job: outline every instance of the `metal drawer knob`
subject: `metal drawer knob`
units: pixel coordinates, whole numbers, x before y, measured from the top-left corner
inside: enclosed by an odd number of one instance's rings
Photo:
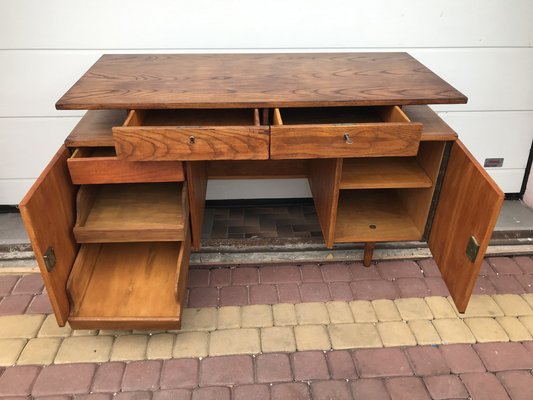
[[[343,138],[344,136],[344,140],[346,144],[351,144],[353,143],[350,137],[349,133],[344,133]]]
[[[189,136],[189,145],[192,145],[196,143],[196,141],[195,136]]]

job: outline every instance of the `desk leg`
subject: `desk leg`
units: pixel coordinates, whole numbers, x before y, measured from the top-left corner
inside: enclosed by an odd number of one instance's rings
[[[369,267],[371,263],[375,246],[375,242],[367,242],[364,247],[364,251],[363,264],[365,267]]]

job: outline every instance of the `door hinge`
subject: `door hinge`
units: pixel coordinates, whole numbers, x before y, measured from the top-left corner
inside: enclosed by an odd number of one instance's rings
[[[475,262],[476,259],[479,252],[480,246],[479,242],[477,240],[473,235],[469,239],[466,250],[466,254],[470,260],[471,262]]]
[[[43,256],[44,261],[46,268],[48,272],[52,272],[56,263],[56,258],[55,253],[53,247],[49,246]]]

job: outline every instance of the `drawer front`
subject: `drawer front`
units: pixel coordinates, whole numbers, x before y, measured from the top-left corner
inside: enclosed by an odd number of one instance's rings
[[[267,128],[261,127],[231,127],[227,126],[221,127],[160,127],[127,126],[113,128],[113,133],[118,159],[131,161],[180,160],[186,161],[205,160],[232,160],[255,159],[268,159],[269,149],[269,133]]]
[[[365,123],[363,124],[322,125],[289,125],[271,126],[271,144],[270,151],[272,159],[336,158],[357,157],[406,156],[413,156],[417,154],[421,135],[422,125],[417,123]]]
[[[178,161],[148,162],[132,162],[118,159],[116,156],[93,156],[94,149],[86,148],[78,148],[67,161],[72,181],[75,184],[137,183],[148,182],[175,182],[184,180],[184,175],[182,163]]]

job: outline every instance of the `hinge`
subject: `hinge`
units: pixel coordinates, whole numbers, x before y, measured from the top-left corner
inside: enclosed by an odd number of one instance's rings
[[[480,247],[479,243],[475,237],[471,236],[468,242],[466,250],[466,254],[470,260],[471,262],[475,262],[476,259],[479,252]]]
[[[56,258],[55,253],[53,247],[49,246],[43,256],[44,261],[46,268],[48,272],[52,272],[54,268],[56,262]]]

